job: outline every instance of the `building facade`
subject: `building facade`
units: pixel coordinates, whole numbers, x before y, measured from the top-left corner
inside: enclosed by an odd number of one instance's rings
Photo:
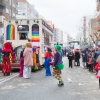
[[[18,1],[16,0],[0,0],[0,27],[3,27],[3,20],[15,19],[14,18],[16,17],[17,11]]]
[[[63,44],[63,31],[57,28],[54,28],[54,43],[58,43]]]
[[[91,45],[94,41],[98,40],[97,28],[98,22],[97,24],[97,19],[95,18],[91,18],[93,19],[90,19],[89,27],[90,33],[90,39]]]
[[[4,26],[4,20],[10,20],[10,19],[15,19],[16,18],[16,14],[17,14],[17,6],[18,6],[18,0],[0,0],[0,41],[2,41],[1,39],[3,38],[4,30],[3,26]],[[1,47],[1,44],[0,44],[0,47]],[[1,42],[0,43],[1,43]]]
[[[39,16],[39,14],[35,9],[34,5],[32,5],[26,0],[18,0],[18,14],[16,16],[17,19],[32,19],[40,17]]]

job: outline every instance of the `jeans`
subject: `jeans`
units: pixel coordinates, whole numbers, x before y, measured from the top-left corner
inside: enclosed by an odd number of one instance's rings
[[[77,62],[77,66],[80,66],[80,63],[78,58],[76,61]]]

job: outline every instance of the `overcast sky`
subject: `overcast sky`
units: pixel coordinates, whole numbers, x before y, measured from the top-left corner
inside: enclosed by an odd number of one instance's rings
[[[26,0],[30,2],[28,3],[34,4],[35,8],[39,13],[39,14],[44,16],[46,18],[44,19],[50,20],[54,23],[55,27],[59,28],[65,32],[67,32],[72,36],[75,38],[78,32],[78,30],[82,22],[80,22],[84,15],[85,16],[90,16],[90,17],[95,13],[96,9],[96,0]]]

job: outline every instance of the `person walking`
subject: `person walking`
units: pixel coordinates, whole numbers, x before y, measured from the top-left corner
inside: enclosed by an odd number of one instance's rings
[[[24,60],[24,67],[23,74],[23,78],[30,78],[31,76],[31,68],[33,65],[33,58],[32,45],[29,41],[28,43],[26,43],[25,49],[23,54]]]
[[[69,69],[71,67],[72,68],[73,67],[72,63],[74,58],[74,55],[72,51],[70,51],[67,56],[69,61]]]
[[[59,80],[59,82],[58,86],[63,86],[64,84],[62,80],[61,73],[61,71],[64,67],[63,60],[62,62],[62,57],[61,46],[60,45],[56,45],[55,48],[56,53],[54,55],[54,62],[53,75],[55,78]]]
[[[22,77],[23,77],[23,73],[24,63],[23,51],[24,53],[25,46],[22,46],[22,51],[20,53],[20,71],[19,76]]]

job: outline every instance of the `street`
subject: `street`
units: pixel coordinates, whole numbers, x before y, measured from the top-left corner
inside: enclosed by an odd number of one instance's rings
[[[24,79],[19,77],[18,74],[19,73],[12,73],[12,75],[8,78],[2,76],[2,74],[0,71],[0,100],[100,100],[100,90],[98,84],[98,78],[97,80],[94,73],[87,72],[89,71],[87,69],[83,69],[81,65],[80,67],[74,66],[73,68],[69,68],[68,66],[68,62],[67,57],[64,57],[63,59],[65,66],[64,70],[62,72],[62,77],[64,82],[64,86],[60,87],[57,86],[58,82],[53,76],[49,77],[46,77],[45,74],[45,69],[41,69],[43,70],[37,72],[33,72],[32,75],[31,79]],[[6,81],[4,81],[4,78],[5,78]]]

